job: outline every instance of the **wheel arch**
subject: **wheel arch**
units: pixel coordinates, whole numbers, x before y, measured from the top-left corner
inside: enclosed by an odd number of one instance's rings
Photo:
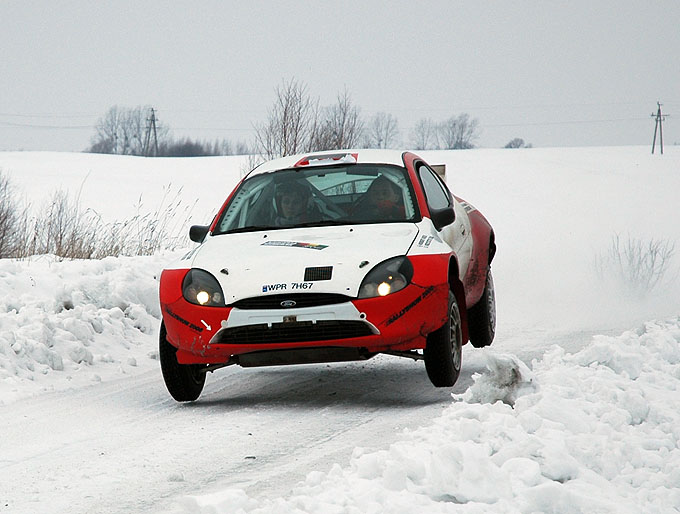
[[[495,233],[492,228],[491,230],[490,228],[489,241],[488,263],[489,266],[496,254]]]

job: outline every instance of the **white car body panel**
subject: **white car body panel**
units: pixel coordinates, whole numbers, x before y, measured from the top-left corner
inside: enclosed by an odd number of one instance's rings
[[[453,224],[444,227],[441,231],[437,231],[429,218],[425,218],[418,224],[419,234],[409,254],[414,255],[449,253],[453,250],[459,258],[459,277],[462,281],[467,271],[473,248],[469,218],[463,208],[456,201],[456,219]]]
[[[417,224],[411,223],[399,223],[283,229],[267,231],[229,234],[210,237],[201,245],[187,255],[176,267],[199,268],[210,272],[220,282],[227,304],[246,298],[270,294],[316,292],[321,293],[335,293],[356,297],[363,278],[374,266],[387,259],[406,254],[414,243],[422,223]],[[334,266],[331,280],[303,281],[306,267]],[[421,248],[422,253],[437,253],[451,251],[441,240],[439,244]]]

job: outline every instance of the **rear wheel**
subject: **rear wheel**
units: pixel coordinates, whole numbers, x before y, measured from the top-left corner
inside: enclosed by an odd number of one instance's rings
[[[449,295],[447,322],[439,329],[429,334],[424,354],[424,358],[427,374],[434,386],[439,387],[449,387],[455,384],[460,374],[462,358],[462,332],[460,314],[454,294],[450,290]]]
[[[478,303],[468,310],[468,325],[470,342],[474,347],[479,348],[491,345],[495,336],[496,320],[496,311],[494,285],[490,267],[487,271],[484,291]]]
[[[177,349],[167,341],[166,337],[167,333],[164,325],[162,322],[159,333],[159,354],[162,373],[165,384],[170,394],[176,401],[183,402],[196,400],[200,395],[204,387],[206,376],[201,370],[204,366],[202,365],[182,364],[178,363],[176,355]]]

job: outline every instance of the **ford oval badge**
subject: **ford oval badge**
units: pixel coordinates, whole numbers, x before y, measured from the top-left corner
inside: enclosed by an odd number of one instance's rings
[[[293,300],[285,300],[280,303],[281,307],[286,308],[291,308],[296,306],[296,302]]]

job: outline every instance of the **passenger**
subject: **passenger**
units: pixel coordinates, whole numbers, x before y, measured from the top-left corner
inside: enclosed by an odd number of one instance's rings
[[[401,220],[405,219],[405,210],[402,198],[402,193],[399,186],[381,174],[372,182],[358,206],[357,213],[360,217],[369,220],[377,219],[382,220]]]

